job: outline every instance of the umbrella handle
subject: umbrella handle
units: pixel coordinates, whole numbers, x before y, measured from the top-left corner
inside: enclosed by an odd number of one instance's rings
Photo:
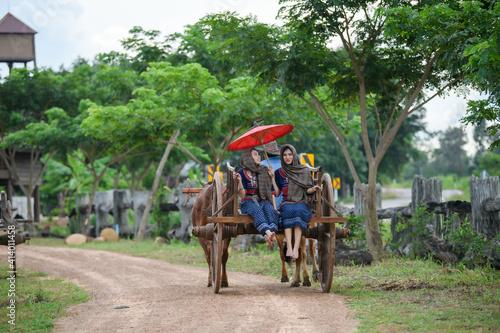
[[[267,160],[269,166],[271,167],[270,160],[269,162],[268,156],[266,151],[265,146],[262,142],[261,140],[261,143],[263,147],[264,152],[266,160]]]
[[[265,146],[262,142],[261,140],[261,143],[263,147],[264,153],[269,166],[270,168],[271,166],[271,164],[268,158],[267,152],[266,151]],[[272,197],[273,197],[272,203],[275,210],[277,210],[277,207],[275,197],[273,193]]]

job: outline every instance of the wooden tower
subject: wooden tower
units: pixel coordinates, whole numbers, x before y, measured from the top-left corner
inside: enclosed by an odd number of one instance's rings
[[[8,65],[10,74],[14,62],[19,62],[24,63],[25,67],[29,61],[34,61],[34,66],[36,67],[35,45],[34,36],[37,32],[8,12],[0,21],[0,62],[6,62]]]

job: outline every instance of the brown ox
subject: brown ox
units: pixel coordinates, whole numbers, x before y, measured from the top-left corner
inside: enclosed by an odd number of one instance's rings
[[[202,226],[207,225],[207,215],[202,214],[202,210],[211,209],[212,203],[212,183],[204,186],[203,190],[198,194],[191,213],[191,219],[193,227]],[[204,251],[209,269],[208,282],[207,286],[212,287],[211,256],[211,241],[204,238],[198,237],[198,240]],[[229,238],[223,240],[222,266],[221,287],[228,287],[228,282],[226,270],[226,265],[228,258],[228,247],[231,239]],[[226,185],[222,184],[221,189],[223,195],[222,197],[223,203],[226,199]]]
[[[303,286],[311,286],[310,278],[307,267],[307,258],[306,237],[302,235],[301,239],[299,253],[299,257],[295,261],[296,267],[294,277],[291,283],[291,287],[299,287],[301,282],[300,273],[302,267]],[[284,235],[282,234],[277,235],[277,240],[278,246],[280,250],[281,266],[281,270],[282,274],[281,278],[281,282],[289,282],[287,266],[286,265],[286,258],[284,252],[285,248],[284,241]],[[308,238],[308,246],[310,256],[312,261],[313,269],[313,280],[317,282],[318,281],[319,273],[316,262],[315,257],[315,246],[314,239]]]

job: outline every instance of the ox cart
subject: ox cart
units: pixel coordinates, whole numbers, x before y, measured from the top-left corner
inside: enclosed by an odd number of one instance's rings
[[[223,258],[223,244],[225,240],[245,234],[260,234],[255,227],[251,216],[239,213],[238,204],[237,184],[234,180],[232,174],[236,169],[227,164],[227,186],[223,185],[219,171],[215,173],[211,186],[211,207],[202,211],[203,215],[207,216],[207,224],[203,226],[195,226],[193,230],[193,236],[211,241],[210,249],[211,283],[214,293],[218,293],[221,283],[221,265]],[[317,239],[317,257],[319,274],[318,278],[323,292],[329,293],[331,288],[335,261],[335,239],[340,238],[347,238],[351,232],[346,228],[334,226],[338,223],[343,223],[347,220],[334,208],[334,198],[332,180],[328,173],[322,173],[322,167],[315,168],[309,167],[312,174],[314,185],[321,184],[323,188],[314,193],[310,205],[313,214],[308,226],[305,238]],[[199,193],[204,189],[198,188],[184,188],[182,193]],[[277,234],[283,234],[283,230],[279,229]]]

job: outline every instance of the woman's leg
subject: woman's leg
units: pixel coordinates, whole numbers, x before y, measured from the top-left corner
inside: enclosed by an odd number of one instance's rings
[[[254,221],[254,225],[261,235],[267,238],[266,239],[267,246],[270,247],[275,239],[275,232],[271,230],[273,226],[269,224],[265,214],[264,213],[264,206],[260,203],[258,205],[252,201],[246,201],[241,205],[241,209],[242,213],[252,216]]]
[[[302,234],[302,230],[300,226],[295,226],[294,229],[294,242],[292,258],[297,259],[299,255],[299,250],[301,239]],[[287,229],[290,230],[292,229]]]
[[[278,230],[279,219],[279,215],[270,202],[266,201],[263,201],[261,205],[266,221],[269,226],[270,231],[276,233]]]

